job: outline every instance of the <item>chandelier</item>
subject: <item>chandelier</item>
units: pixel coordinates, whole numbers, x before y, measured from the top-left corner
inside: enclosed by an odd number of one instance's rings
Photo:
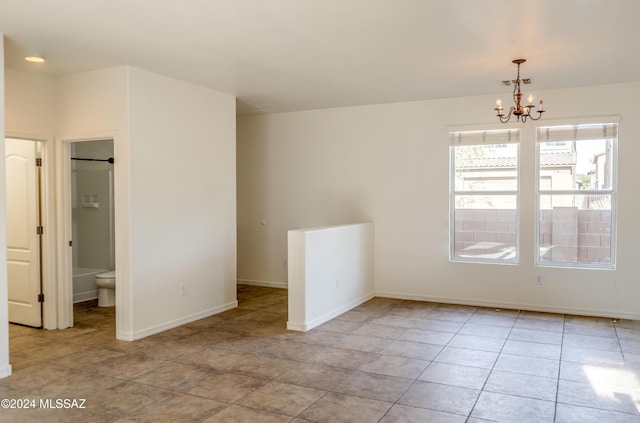
[[[526,122],[527,118],[534,120],[539,120],[545,111],[543,107],[543,101],[540,100],[536,116],[532,115],[536,106],[532,103],[534,97],[530,94],[528,98],[528,104],[523,106],[522,104],[521,83],[530,84],[531,80],[528,78],[520,79],[520,65],[526,61],[526,59],[516,59],[511,62],[517,65],[517,79],[510,81],[502,81],[503,85],[509,86],[512,82],[514,85],[513,94],[513,98],[515,105],[510,107],[508,112],[505,116],[503,109],[502,102],[499,98],[496,102],[497,106],[494,110],[496,111],[500,121],[504,123],[508,122],[512,115],[516,117],[518,121]]]

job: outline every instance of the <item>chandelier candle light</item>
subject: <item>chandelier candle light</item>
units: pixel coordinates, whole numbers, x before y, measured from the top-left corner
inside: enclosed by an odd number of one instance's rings
[[[510,81],[503,81],[503,84],[508,86],[512,83],[514,84],[513,97],[516,106],[511,106],[507,114],[503,113],[502,101],[499,98],[496,102],[497,106],[494,110],[497,112],[497,115],[502,123],[505,123],[509,121],[512,115],[516,116],[518,121],[526,122],[527,118],[534,120],[539,120],[545,111],[544,108],[542,99],[539,103],[536,117],[532,116],[533,110],[536,106],[532,103],[534,97],[530,94],[528,98],[528,103],[525,107],[521,103],[522,99],[521,88],[521,83],[530,84],[531,80],[527,78],[520,80],[520,65],[526,61],[526,59],[516,59],[511,62],[517,65],[517,79]]]

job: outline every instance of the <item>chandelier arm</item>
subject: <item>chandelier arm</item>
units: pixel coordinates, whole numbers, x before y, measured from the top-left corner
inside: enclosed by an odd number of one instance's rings
[[[538,111],[537,117],[534,118],[532,115],[529,115],[529,118],[532,120],[538,120],[542,117],[542,113],[544,113],[544,109],[543,111]]]
[[[509,109],[509,110],[508,114],[504,115],[498,115],[499,119],[500,119],[501,123],[507,123],[510,119],[515,109],[513,106]]]

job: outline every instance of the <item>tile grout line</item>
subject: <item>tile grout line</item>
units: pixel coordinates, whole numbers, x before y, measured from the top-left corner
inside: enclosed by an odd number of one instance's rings
[[[477,404],[483,392],[485,392],[485,388],[488,381],[495,368],[495,366],[503,351],[507,341],[515,325],[520,314],[521,310],[517,310],[516,316],[511,326],[502,346],[495,359],[492,367],[489,372],[485,381],[479,391],[478,396],[475,401],[469,412],[469,415],[467,416],[467,420],[470,419]]]
[[[558,367],[556,385],[556,392],[554,404],[554,412],[553,421],[555,422],[557,419],[558,401],[559,397],[560,385],[560,375],[562,368],[562,359],[564,351],[564,341],[565,333],[566,317],[563,313],[562,337],[561,335],[560,353]]]
[[[378,421],[379,422],[383,419],[394,406],[399,405],[422,409],[426,408],[412,406],[398,403],[403,396],[414,386],[418,379],[424,372],[434,361],[430,360],[428,364],[423,371],[418,374],[407,387],[398,397],[393,403],[392,405]],[[475,312],[471,316],[467,317],[463,324],[454,334],[448,342],[441,346],[440,351],[434,356],[434,360],[436,358],[459,332],[464,326]],[[434,410],[430,409],[428,410],[444,413],[455,415],[460,415],[458,414],[445,412],[440,410]],[[405,332],[413,328],[407,327],[409,328],[403,328]],[[429,311],[432,312],[437,306]],[[433,343],[428,345],[434,345]]]

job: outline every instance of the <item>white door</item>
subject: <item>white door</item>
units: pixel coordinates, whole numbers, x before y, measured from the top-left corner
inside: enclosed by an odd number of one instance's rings
[[[36,160],[37,142],[24,140],[6,139],[5,159],[6,163],[7,221],[7,254],[9,313],[9,321],[30,326],[42,327],[42,308],[39,297],[41,293],[40,272],[40,237],[38,233],[39,221],[39,180]]]

